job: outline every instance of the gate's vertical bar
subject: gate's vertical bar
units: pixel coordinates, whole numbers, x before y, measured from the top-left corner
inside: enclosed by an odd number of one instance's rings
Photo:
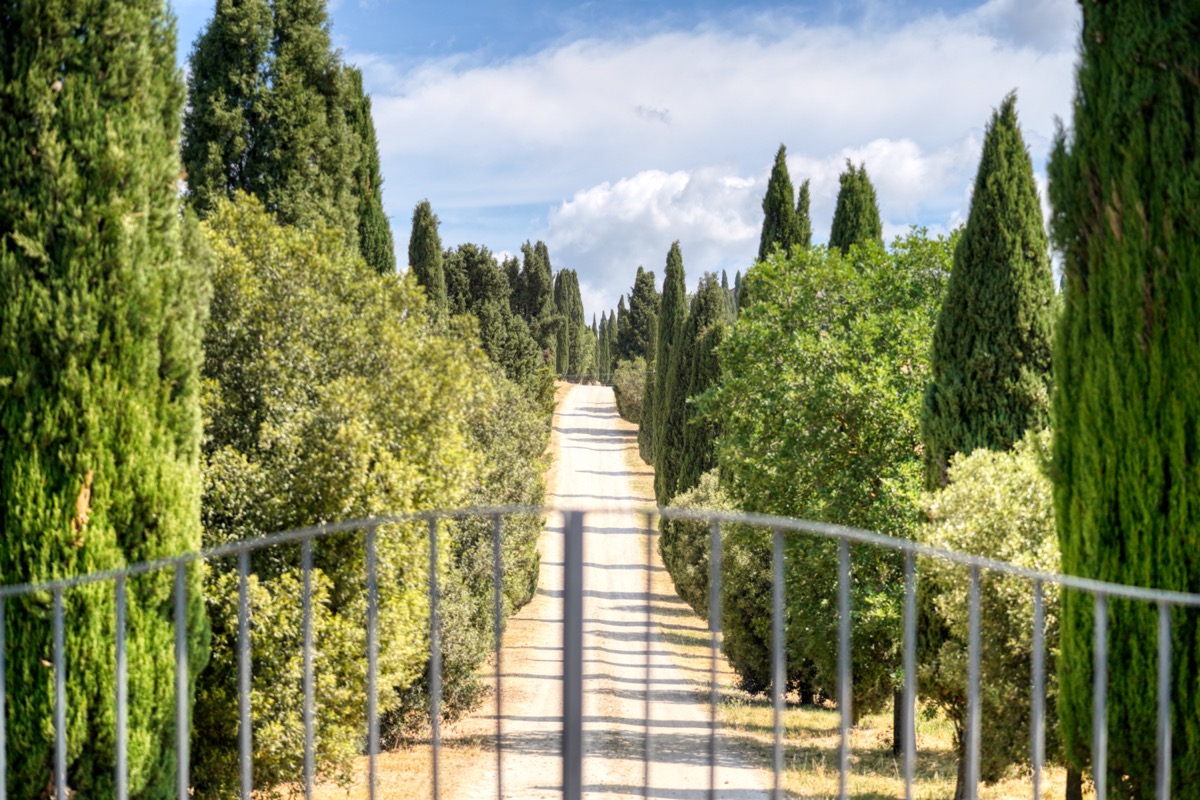
[[[239,760],[241,799],[251,800],[253,790],[251,698],[251,653],[249,593],[248,585],[249,577],[249,550],[242,550],[239,554],[238,568],[239,574],[238,637],[239,671]]]
[[[721,532],[719,520],[713,520],[711,525],[709,591],[710,633],[710,705],[709,784],[708,797],[712,800],[716,800],[716,777],[718,746],[718,712],[719,690],[717,676],[717,667],[719,644],[719,636],[721,629],[721,581],[722,563]]]
[[[967,781],[965,797],[969,800],[977,800],[980,771],[981,704],[980,699],[980,572],[978,566],[973,566],[970,571],[969,594],[968,667],[966,753],[966,775]]]
[[[66,800],[67,796],[66,768],[67,764],[66,752],[67,748],[66,713],[65,658],[63,592],[62,588],[56,588],[53,592],[53,659],[55,694],[54,720],[55,734],[54,782],[56,800]]]
[[[840,800],[847,800],[850,765],[850,737],[852,693],[851,686],[851,621],[850,562],[849,543],[844,539],[838,539],[839,570],[838,593],[839,619],[838,646],[838,703],[840,711],[839,791]]]
[[[584,512],[566,510],[563,514],[564,530],[564,588],[563,673],[564,677],[563,700],[563,800],[580,800],[582,792],[582,671],[583,621],[583,533]]]
[[[784,692],[786,682],[786,665],[784,631],[784,537],[781,529],[775,528],[773,534],[772,624],[772,693],[774,725],[773,740],[773,800],[783,800],[784,796],[781,784],[784,765],[783,732]]]
[[[493,598],[495,654],[495,695],[496,741],[497,800],[503,800],[503,783],[502,760],[503,744],[502,695],[502,648],[503,612],[502,599],[504,572],[502,548],[502,516],[496,513],[493,520]]]
[[[187,629],[187,609],[186,562],[178,562],[175,568],[174,604],[175,608],[176,729],[177,797],[181,800],[189,796],[190,725],[188,695],[190,671],[188,664]]]
[[[432,792],[432,799],[437,800],[440,796],[439,773],[441,697],[442,689],[440,627],[438,606],[439,602],[438,571],[438,519],[434,517],[429,519],[429,550],[430,636],[429,685],[430,689]]]
[[[644,673],[645,679],[643,722],[643,800],[650,800],[652,750],[651,727],[651,719],[652,699],[651,694],[653,621],[652,592],[654,519],[652,512],[646,512],[645,588],[646,598],[645,620],[646,628]]]
[[[1097,798],[1107,798],[1107,649],[1107,595],[1097,593],[1095,597],[1094,614],[1094,676],[1093,699],[1093,779]]]
[[[128,694],[126,636],[127,619],[126,577],[121,573],[114,581],[116,627],[115,632],[116,667],[115,708],[115,795],[118,800],[127,800],[128,791],[127,728],[127,700]]]
[[[312,800],[314,788],[315,770],[315,741],[314,718],[315,695],[314,676],[314,643],[312,597],[312,589],[313,543],[311,538],[305,538],[302,544],[301,553],[302,566],[303,686],[304,761],[304,792],[306,800]]]
[[[1031,724],[1031,756],[1034,800],[1041,800],[1045,741],[1045,717],[1044,606],[1043,583],[1036,579],[1033,583],[1032,675]]]
[[[904,645],[903,660],[904,678],[902,718],[903,724],[902,737],[904,778],[906,800],[913,800],[913,789],[916,749],[915,731],[916,675],[917,609],[915,554],[906,550],[904,561],[905,587],[904,622]]]
[[[1171,635],[1171,607],[1165,600],[1158,603],[1158,631],[1157,744],[1158,751],[1157,764],[1156,796],[1157,800],[1169,800],[1172,763],[1171,748]]]
[[[376,528],[372,525],[366,529],[365,541],[366,547],[367,597],[367,655],[368,661],[367,684],[368,746],[368,799],[374,800],[376,794],[377,776],[377,759],[379,748],[379,732],[377,692],[378,658],[378,592],[377,567]]]
[[[6,705],[6,626],[5,599],[0,596],[0,800],[7,800],[7,738]]]

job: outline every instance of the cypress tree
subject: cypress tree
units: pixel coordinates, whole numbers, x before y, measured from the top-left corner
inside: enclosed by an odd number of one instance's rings
[[[251,186],[257,184],[255,173],[261,162],[262,134],[267,124],[265,101],[267,92],[266,67],[271,53],[273,17],[269,0],[217,0],[213,18],[198,38],[191,53],[182,158],[186,171],[190,205],[202,216],[208,216],[218,199],[231,197],[236,190],[251,191]]]
[[[502,268],[508,284],[510,309],[514,315],[523,316],[523,305],[524,291],[520,271],[520,261],[514,256],[509,256],[503,263]]]
[[[676,351],[679,345],[687,315],[687,296],[684,269],[679,241],[672,244],[667,256],[663,292],[658,318],[652,413],[649,417],[655,465],[655,494],[660,507],[670,500],[671,480],[677,479],[677,463],[662,463],[670,458],[663,449],[667,438],[667,426],[677,424],[677,410],[671,407],[678,394],[672,385],[678,378],[671,373],[680,368],[671,361],[678,358]]]
[[[934,335],[930,381],[926,390],[922,422],[927,487],[933,489],[945,486],[948,461],[954,453],[968,454],[978,448],[1005,450],[1021,439],[1026,430],[1045,428],[1049,420],[1054,289],[1045,230],[1031,162],[1018,126],[1014,95],[1007,96],[993,116],[987,130],[965,229],[956,247],[954,265]]]
[[[1200,9],[1194,3],[1117,1],[1083,4],[1083,33],[1071,132],[1059,134],[1049,162],[1052,236],[1064,264],[1064,308],[1055,338],[1054,453],[1056,519],[1064,572],[1098,579],[1189,592],[1200,592],[1200,437],[1200,394],[1196,391],[1200,361],[1200,231],[1196,200],[1200,193],[1200,45]],[[1155,796],[1156,607],[1112,598],[1108,609],[1108,783],[1111,797]],[[1068,757],[1081,767],[1089,760],[1092,724],[1093,602],[1090,595],[1065,591],[1062,604],[1059,711]],[[1194,677],[1200,650],[1200,613],[1175,607],[1172,616],[1172,788],[1191,795],[1200,768],[1200,687]]]
[[[840,176],[840,186],[829,241],[829,248],[838,248],[845,254],[851,245],[874,241],[883,244],[882,228],[875,190],[863,165],[856,167],[847,158],[846,169]]]
[[[631,360],[639,356],[649,359],[653,341],[656,335],[656,321],[660,304],[660,297],[655,285],[655,274],[639,266],[630,295],[630,306],[625,338],[620,341],[619,347],[622,358]]]
[[[352,130],[357,134],[361,148],[361,154],[355,174],[355,192],[357,199],[357,218],[360,251],[370,267],[379,274],[395,273],[395,254],[390,226],[383,207],[380,162],[375,126],[372,119],[370,98],[364,92],[361,72],[355,67],[346,70],[348,81],[348,116]]]
[[[629,316],[625,304],[625,295],[620,295],[616,315],[616,321],[615,332],[618,345],[614,355],[614,359],[624,359],[628,358],[623,348],[622,343],[628,341],[629,333]]]
[[[423,200],[416,205],[413,212],[412,227],[408,249],[409,264],[418,282],[424,287],[430,302],[430,311],[435,319],[445,320],[448,312],[448,301],[443,268],[443,252],[438,231],[439,219],[433,214],[429,200]]]
[[[812,229],[810,211],[810,180],[806,179],[800,186],[795,214],[796,243],[802,247],[807,248],[811,247],[812,241]]]
[[[610,310],[609,323],[607,331],[608,340],[607,347],[608,361],[607,361],[610,378],[616,369],[618,358],[618,349],[617,345],[618,339],[617,331],[618,327],[618,323],[615,319],[616,312]]]
[[[77,576],[196,550],[201,545],[199,373],[202,331],[208,308],[206,252],[192,217],[181,214],[179,136],[184,91],[175,60],[175,20],[162,0],[138,0],[102,5],[67,0],[57,4],[10,4],[0,18],[0,298],[0,582],[14,584]],[[169,569],[127,579],[128,750],[130,798],[174,798],[175,740],[174,573]],[[67,786],[80,797],[114,797],[114,593],[111,581],[64,591]],[[47,797],[55,741],[50,594],[10,599],[5,605],[7,785],[10,798]],[[191,686],[208,657],[208,634],[199,568],[188,569],[185,620]]]
[[[257,196],[282,222],[304,226],[323,223],[344,231],[348,242],[357,247],[359,236],[358,170],[363,144],[351,121],[355,99],[346,71],[331,44],[325,0],[219,0],[213,19],[197,40],[191,59],[189,107],[184,122],[184,163],[189,179],[189,194],[197,211],[206,215],[220,196],[232,197],[237,189]]]
[[[680,386],[686,385],[684,399],[694,401],[718,381],[720,373],[717,349],[724,337],[729,313],[727,292],[716,282],[715,275],[710,274],[703,277],[693,302],[684,331],[681,349]],[[677,481],[671,496],[683,494],[699,484],[701,476],[716,466],[715,455],[716,427],[713,421],[702,416],[694,402],[687,402],[684,409]]]
[[[561,378],[570,374],[572,338],[570,332],[572,325],[572,312],[569,294],[569,270],[562,270],[555,276],[554,285],[554,300],[559,323],[556,334],[557,338],[555,351],[556,371]]]
[[[522,245],[522,267],[519,279],[521,293],[520,304],[521,314],[527,322],[534,337],[545,352],[553,353],[557,346],[557,336],[559,325],[554,296],[554,275],[546,246],[541,240],[532,246],[528,241]]]
[[[794,191],[788,172],[786,161],[786,148],[782,143],[778,149],[762,203],[764,215],[757,259],[761,261],[768,257],[777,245],[786,251],[798,241],[795,212],[793,205]]]
[[[330,41],[329,24],[324,0],[274,0],[273,58],[270,65],[270,90],[265,99],[268,123],[259,133],[264,142],[256,169],[251,170],[251,189],[282,222],[303,227],[322,222],[346,231],[347,241],[356,247],[358,236],[358,207],[355,178],[361,146],[347,118],[348,86],[341,62]]]

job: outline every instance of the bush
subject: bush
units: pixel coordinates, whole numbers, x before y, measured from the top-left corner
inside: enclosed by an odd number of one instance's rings
[[[738,676],[740,688],[753,693],[765,691],[771,686],[771,605],[773,544],[771,531],[744,525],[726,524],[722,526],[722,601],[723,649]],[[684,519],[665,519],[661,524],[660,553],[679,595],[694,611],[705,619],[709,618],[709,556],[711,536],[711,522]],[[703,474],[697,486],[673,499],[669,507],[730,511],[735,507],[720,487],[717,470]],[[789,684],[795,684],[806,672],[789,666]]]
[[[623,360],[619,362],[613,375],[613,388],[618,411],[624,419],[635,424],[640,424],[642,417],[642,406],[645,389],[647,366],[644,357],[638,356],[630,360]]]
[[[276,223],[256,199],[243,197],[235,202],[222,201],[206,224],[216,257],[212,319],[207,342],[204,407],[207,423],[204,517],[207,545],[328,521],[461,505],[488,465],[471,427],[500,403],[497,386],[471,327],[453,322],[444,333],[429,320],[422,290],[412,279],[374,274],[336,230],[300,230]],[[319,698],[321,738],[319,773],[343,775],[365,732],[365,555],[361,533],[322,538],[313,549],[328,615],[316,651],[337,691]],[[262,599],[255,623],[255,659],[283,658],[281,664],[261,664],[254,691],[280,694],[260,711],[255,728],[255,774],[261,776],[295,776],[298,755],[293,745],[303,697],[286,660],[296,653],[285,640],[279,653],[266,644],[294,626],[298,548],[279,548],[256,555],[252,563]],[[398,710],[402,694],[423,673],[427,659],[427,533],[421,524],[379,530],[380,710]],[[227,634],[215,636],[212,669],[202,674],[193,732],[197,796],[224,796],[237,784],[228,749],[233,742],[219,699],[235,696],[236,653]],[[228,573],[237,565],[218,561],[210,570],[214,614],[228,614]],[[453,539],[443,536],[443,569],[454,573]]]
[[[1057,572],[1059,563],[1051,483],[1046,473],[1051,439],[1049,432],[1030,432],[1007,453],[982,449],[952,458],[947,488],[926,497],[929,524],[921,529],[922,540],[934,546],[1005,561],[1034,570]],[[981,700],[982,704],[981,778],[986,781],[998,780],[1009,765],[1028,763],[1030,735],[1030,697],[1033,603],[1029,580],[984,571],[980,583]],[[966,710],[968,619],[968,570],[936,559],[922,560],[919,583],[924,622],[919,690],[953,722],[961,760]],[[1057,692],[1055,667],[1058,651],[1058,586],[1044,584],[1048,753],[1057,750],[1055,715]]]

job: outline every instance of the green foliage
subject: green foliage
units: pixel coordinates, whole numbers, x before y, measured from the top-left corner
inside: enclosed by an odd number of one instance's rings
[[[207,224],[215,252],[213,314],[207,342],[204,406],[207,424],[204,518],[208,545],[319,522],[463,504],[488,468],[472,428],[499,403],[486,360],[467,327],[443,334],[425,312],[424,294],[412,279],[374,274],[337,229],[281,227],[254,198],[242,197],[235,203],[220,202]],[[363,703],[365,630],[364,549],[361,535],[349,534],[322,539],[314,548],[316,571],[328,585],[316,648],[339,692],[320,698],[322,740],[318,751],[320,772],[341,775],[357,748],[365,722]],[[380,709],[392,713],[425,666],[427,544],[424,525],[382,527],[379,532],[380,640]],[[193,742],[195,788],[199,796],[224,796],[237,781],[228,750],[232,744],[221,698],[233,697],[236,655],[226,631],[214,640],[213,669],[200,676],[202,702],[196,705]],[[284,777],[299,774],[303,748],[291,747],[302,698],[293,690],[267,702],[255,731],[255,775]],[[254,558],[263,606],[254,637],[290,635],[295,594],[288,588],[298,569],[298,552],[281,548]],[[263,681],[292,667],[264,663],[255,687],[273,697]],[[209,580],[216,591],[235,564],[213,563]],[[276,652],[255,644],[255,659],[273,659]],[[227,614],[227,595],[213,603],[213,614]],[[453,565],[453,536],[445,537],[448,569]]]
[[[1049,425],[1054,290],[1047,244],[1032,165],[1018,127],[1014,95],[1008,95],[993,116],[987,130],[967,223],[956,248],[953,269],[933,339],[932,376],[926,391],[922,423],[927,489],[944,485],[949,458],[955,453],[970,453],[979,448],[1006,449],[1021,438],[1025,431]]]
[[[429,299],[429,310],[435,320],[445,321],[449,310],[440,237],[438,232],[439,220],[433,213],[429,201],[425,200],[418,203],[414,209],[408,251],[409,266],[417,282],[424,288]]]
[[[652,403],[644,407],[651,409],[649,414],[643,414],[643,426],[649,425],[651,448],[656,468],[666,425],[672,414],[669,404],[677,401],[672,392],[672,365],[687,316],[687,296],[683,263],[679,242],[675,241],[672,245],[667,256],[664,285],[658,320],[655,352]],[[664,505],[669,501],[671,488],[661,468],[655,471],[655,493],[658,504]]]
[[[355,173],[359,248],[364,259],[378,274],[390,274],[396,270],[395,256],[391,228],[383,208],[380,163],[376,133],[371,114],[371,103],[363,88],[361,71],[350,67],[346,72],[348,83],[347,113],[351,128],[358,136],[361,146],[361,154]]]
[[[652,360],[647,363],[641,398],[638,437],[639,455],[646,464],[653,464],[654,458],[654,445],[652,420],[655,398],[655,390],[656,362]]]
[[[1200,17],[1195,4],[1124,2],[1085,4],[1072,130],[1059,136],[1049,163],[1052,235],[1064,267],[1064,309],[1056,336],[1054,416],[1055,505],[1064,572],[1103,580],[1191,592],[1200,591],[1200,527],[1197,523],[1200,407],[1198,330],[1200,302],[1200,233],[1196,215],[1200,165],[1198,109],[1200,105]],[[1113,599],[1109,605],[1108,776],[1111,797],[1150,797],[1155,790],[1156,607]],[[1062,602],[1061,715],[1069,758],[1082,767],[1091,749],[1092,597],[1068,592]],[[1195,678],[1200,646],[1200,613],[1176,609],[1173,615],[1172,667],[1173,787],[1193,792],[1200,769],[1200,687]]]
[[[1046,473],[1051,442],[1049,432],[1030,432],[1009,451],[997,452],[985,448],[952,458],[947,488],[925,497],[929,523],[921,529],[921,540],[938,547],[1008,562],[1032,570],[1057,573],[1059,564],[1051,483]],[[999,779],[1010,765],[1028,763],[1031,737],[1029,691],[1031,681],[1033,610],[1032,589],[1029,580],[983,571],[980,582],[981,700],[982,704],[981,779],[990,782]],[[967,570],[937,559],[924,559],[919,566],[923,627],[923,641],[919,668],[920,692],[953,722],[960,761],[965,748],[969,578]],[[1056,716],[1057,684],[1053,677],[1058,650],[1058,587],[1044,583],[1048,753],[1058,751]]]
[[[184,122],[183,161],[187,170],[189,195],[200,214],[210,214],[217,200],[241,190],[255,195],[283,222],[300,226],[331,225],[343,231],[348,241],[357,246],[360,225],[358,173],[364,145],[350,118],[362,110],[338,54],[332,49],[325,0],[252,0],[248,3],[220,0],[208,26],[197,39],[191,58],[188,110]]]
[[[794,192],[786,164],[786,147],[781,143],[777,152],[762,205],[764,215],[757,260],[764,260],[777,246],[786,251],[800,241],[800,232],[796,211],[793,205]]]
[[[640,423],[643,411],[643,398],[648,372],[645,360],[641,356],[630,360],[620,361],[613,374],[613,387],[618,411],[624,419],[635,424]]]
[[[589,341],[585,333],[590,333],[586,326],[577,274],[572,270],[563,269],[554,278],[554,306],[557,319],[557,345],[555,353],[557,369],[560,376],[580,379],[594,366],[595,346],[594,339]]]
[[[558,331],[563,321],[556,312],[554,297],[554,278],[547,247],[541,240],[534,245],[527,242],[521,248],[523,257],[520,272],[513,283],[514,307],[530,328],[530,332],[545,356],[550,358],[552,367],[558,342]]]
[[[839,250],[819,248],[777,254],[755,265],[746,276],[742,294],[752,297],[720,348],[721,382],[702,408],[722,424],[717,450],[723,487],[736,506],[745,510],[828,521],[900,535],[910,535],[917,517],[921,484],[919,418],[929,342],[949,268],[953,242],[914,231],[885,250],[873,245],[852,248],[845,257]],[[899,655],[900,561],[894,554],[874,548],[853,551],[854,651],[852,655],[855,703],[862,712],[878,707],[892,697],[894,670]],[[791,663],[816,665],[815,686],[831,697],[836,681],[836,548],[830,543],[797,536],[788,543],[789,650]]]
[[[200,546],[200,342],[209,304],[205,249],[191,217],[180,212],[178,140],[184,90],[176,67],[174,17],[159,0],[137,0],[104,6],[69,1],[55,5],[7,5],[0,26],[0,382],[0,582],[16,584],[88,574],[195,550]],[[186,626],[192,680],[208,659],[208,628],[199,569],[188,570],[186,620],[174,619],[172,570],[128,579],[128,735],[129,795],[134,798],[174,797],[175,625]],[[114,594],[110,582],[64,591],[67,785],[82,798],[114,795]],[[10,798],[46,797],[55,744],[51,596],[44,592],[5,603],[7,787]]]
[[[839,249],[845,255],[851,245],[865,245],[869,243],[883,244],[882,227],[875,191],[863,164],[856,167],[847,158],[846,169],[840,176],[840,187],[828,245],[830,249]]]

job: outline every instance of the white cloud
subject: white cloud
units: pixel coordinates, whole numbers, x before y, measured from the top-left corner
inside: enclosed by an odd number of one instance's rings
[[[974,11],[951,17],[943,14],[873,25],[810,27],[780,12],[750,19],[735,32],[705,27],[616,40],[581,39],[513,60],[485,64],[470,56],[427,62],[409,71],[377,56],[348,54],[347,59],[362,66],[374,103],[389,212],[402,221],[416,201],[427,196],[438,210],[545,204],[545,230],[514,230],[510,241],[485,242],[493,247],[514,249],[524,238],[546,237],[556,266],[573,267],[613,305],[640,262],[660,273],[669,242],[680,238],[692,278],[711,265],[747,265],[756,251],[766,174],[779,141],[787,143],[793,181],[812,179],[814,234],[824,240],[844,159],[864,161],[877,189],[887,230],[904,230],[911,222],[945,229],[964,216],[984,126],[1003,96],[1015,87],[1024,131],[1040,173],[1057,117],[1069,118],[1079,12],[1069,0],[991,0]]]

